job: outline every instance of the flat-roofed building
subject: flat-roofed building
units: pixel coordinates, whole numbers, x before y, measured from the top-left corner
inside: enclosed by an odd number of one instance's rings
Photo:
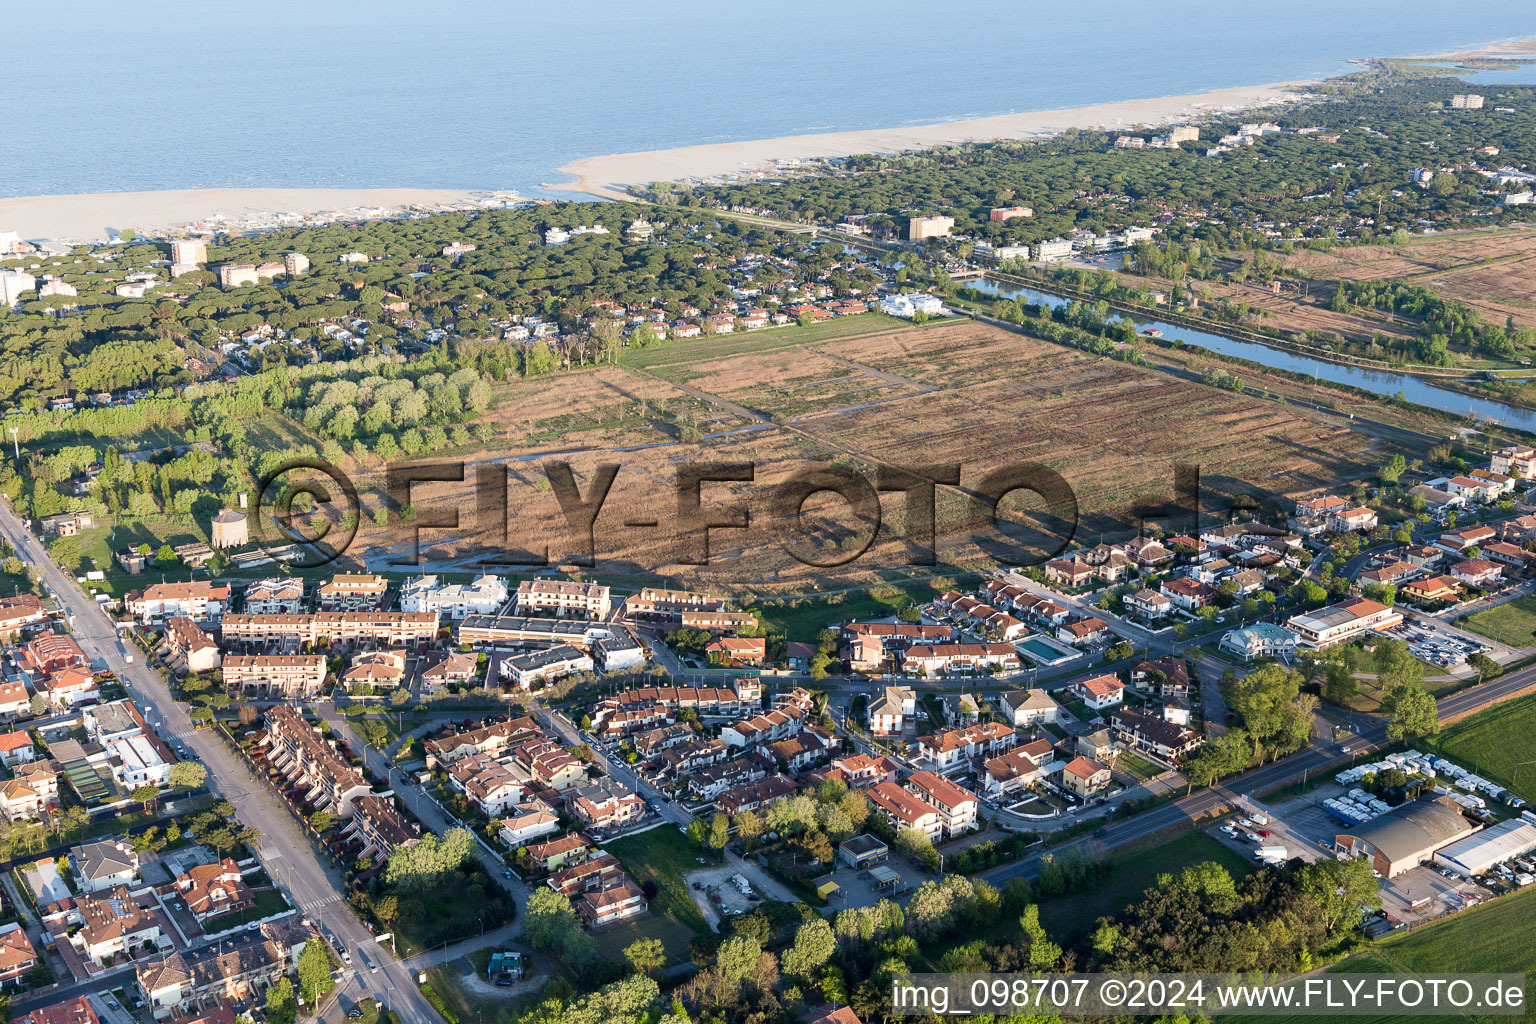
[[[506,658],[501,661],[499,670],[506,681],[520,689],[526,690],[538,685],[553,681],[574,673],[593,671],[593,661],[588,653],[570,645],[564,644]]]
[[[566,644],[589,651],[598,639],[611,638],[615,633],[608,624],[591,621],[543,617],[470,615],[458,624],[457,633],[458,643],[476,646],[509,647],[548,646]]]
[[[1354,640],[1375,631],[1387,629],[1404,621],[1401,612],[1366,598],[1357,597],[1311,612],[1298,613],[1287,620],[1286,628],[1298,635],[1300,646],[1319,649]]]

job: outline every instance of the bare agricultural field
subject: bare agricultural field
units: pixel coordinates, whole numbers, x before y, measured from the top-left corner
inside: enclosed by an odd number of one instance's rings
[[[965,321],[932,328],[807,345],[792,352],[744,353],[705,360],[686,386],[689,397],[719,410],[745,405],[779,413],[810,402],[817,407],[734,433],[622,452],[597,447],[567,457],[585,490],[602,462],[620,466],[593,532],[598,574],[768,593],[797,593],[913,576],[903,494],[878,495],[878,531],[870,508],[856,515],[840,497],[821,491],[796,515],[770,503],[774,489],[799,471],[832,463],[872,476],[881,468],[961,463],[961,485],[938,489],[939,570],[1031,557],[1057,545],[1072,528],[1067,514],[1019,491],[1001,505],[1006,544],[979,522],[976,489],[986,474],[1010,464],[1038,463],[1061,475],[1077,496],[1077,539],[1127,535],[1134,505],[1172,501],[1175,463],[1199,466],[1207,510],[1218,511],[1233,494],[1284,495],[1314,490],[1362,475],[1390,455],[1381,441],[1307,413]],[[417,509],[460,509],[464,528],[424,534],[430,559],[463,557],[477,547],[549,550],[556,564],[576,550],[539,463],[522,458],[530,449],[507,444],[476,459],[506,468],[511,482],[508,536],[470,516],[476,506],[472,483],[419,485],[414,500]],[[750,528],[712,530],[708,566],[688,565],[687,545],[678,538],[676,477],[680,464],[709,460],[752,463],[753,480],[704,485],[707,507],[735,506],[750,514]],[[529,394],[526,401],[553,411],[579,386],[622,392],[668,385],[621,366],[548,379],[565,397]],[[792,545],[822,562],[857,552],[875,534],[864,555],[836,569],[804,565],[786,552]],[[573,423],[572,432],[530,450],[572,451],[596,429]],[[395,543],[383,531],[369,526],[364,544]]]
[[[747,421],[708,406],[665,381],[612,366],[602,366],[586,370],[567,371],[544,377],[525,379],[498,391],[495,402],[485,417],[495,427],[499,444],[535,451],[553,446],[561,448],[622,447],[678,440],[681,422],[693,422],[702,433],[732,429]]]
[[[1340,248],[1324,252],[1301,251],[1285,257],[1285,266],[1314,279],[1372,281],[1403,278],[1484,311],[1485,318],[1501,321],[1512,315],[1518,323],[1536,324],[1536,227],[1514,227],[1418,236],[1402,247],[1362,246]]]

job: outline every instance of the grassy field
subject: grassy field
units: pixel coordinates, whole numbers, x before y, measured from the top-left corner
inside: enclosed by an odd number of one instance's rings
[[[1144,850],[1123,855],[1114,868],[1092,889],[1040,902],[1040,920],[1054,940],[1067,945],[1091,930],[1099,917],[1116,915],[1127,906],[1136,902],[1145,890],[1154,884],[1159,874],[1176,872],[1186,867],[1210,861],[1220,863],[1237,879],[1253,871],[1253,865],[1203,832],[1191,832]]]
[[[846,621],[887,618],[914,604],[924,603],[947,590],[973,584],[972,579],[963,577],[946,579],[924,584],[898,585],[877,585],[862,593],[857,592],[799,599],[792,605],[787,603],[758,605],[754,609],[766,624],[781,630],[787,639],[809,642],[814,641],[821,630]]]
[[[1536,733],[1536,695],[1493,706],[1448,727],[1429,744],[1430,748],[1487,778],[1497,781],[1528,800],[1536,800],[1536,763],[1529,763],[1536,754],[1530,739]]]
[[[652,914],[657,917],[668,916],[700,935],[709,934],[709,927],[691,896],[684,876],[698,868],[696,858],[700,856],[700,849],[670,825],[663,825],[645,832],[614,841],[605,846],[639,884],[653,882],[659,890],[657,897],[649,902]]]
[[[1526,596],[1479,612],[1467,618],[1461,625],[1472,631],[1488,637],[1507,646],[1519,648],[1536,644],[1536,597]]]
[[[1428,972],[1460,972],[1523,973],[1536,970],[1536,890],[1527,890],[1483,906],[1473,908],[1430,925],[1383,939],[1368,950],[1331,967],[1328,973],[1419,975]],[[1536,1020],[1529,1003],[1525,1016],[1498,1016],[1488,1015],[1372,1017],[1374,1021],[1495,1021]],[[1292,1018],[1222,1016],[1222,1021],[1262,1020],[1270,1024],[1318,1019],[1300,1016]]]

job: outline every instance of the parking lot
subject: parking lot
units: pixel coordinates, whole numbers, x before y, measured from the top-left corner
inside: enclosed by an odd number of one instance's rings
[[[1404,623],[1384,632],[1407,643],[1410,651],[1417,659],[1447,668],[1462,664],[1474,654],[1487,653],[1492,649],[1488,646],[1460,636],[1453,635],[1421,622],[1414,624]]]
[[[1447,877],[1427,864],[1405,872],[1392,879],[1382,879],[1380,885],[1383,908],[1394,923],[1410,923],[1437,916],[1488,896],[1488,892],[1476,883],[1456,877]],[[1282,822],[1302,847],[1310,851],[1309,861],[1333,856],[1334,838],[1347,827],[1323,806],[1323,800],[1345,796],[1347,788],[1331,783],[1310,792],[1276,804],[1271,822]]]

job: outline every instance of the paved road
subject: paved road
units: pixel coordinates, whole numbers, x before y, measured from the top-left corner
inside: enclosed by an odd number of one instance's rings
[[[1248,771],[1225,784],[1195,793],[1174,803],[1140,814],[1107,828],[1104,835],[1080,838],[1048,851],[1057,854],[1067,851],[1097,854],[1217,812],[1236,803],[1238,799],[1311,778],[1337,764],[1357,758],[1386,742],[1385,724],[1378,718],[1355,718],[1359,735],[1338,738],[1330,728],[1326,739],[1320,734],[1311,746],[1283,760]],[[1438,701],[1441,720],[1495,704],[1536,683],[1536,665],[1500,678],[1468,688]],[[1040,854],[1001,866],[981,875],[997,885],[1016,877],[1033,878],[1040,870]]]
[[[344,880],[340,871],[323,863],[271,787],[261,780],[214,733],[195,730],[184,708],[173,701],[164,676],[143,662],[141,653],[128,664],[113,621],[45,553],[39,541],[22,524],[6,500],[0,497],[0,531],[23,562],[36,566],[64,612],[73,618],[74,637],[88,656],[113,671],[128,689],[142,713],[161,734],[178,738],[208,767],[210,789],[236,805],[241,822],[262,832],[258,853],[268,875],[288,892],[305,917],[324,922],[352,952],[355,965],[363,947],[371,961],[382,965],[377,973],[358,971],[353,985],[361,997],[374,996],[412,1021],[438,1021],[442,1019],[414,985],[409,971],[371,940],[371,934],[343,900]]]

